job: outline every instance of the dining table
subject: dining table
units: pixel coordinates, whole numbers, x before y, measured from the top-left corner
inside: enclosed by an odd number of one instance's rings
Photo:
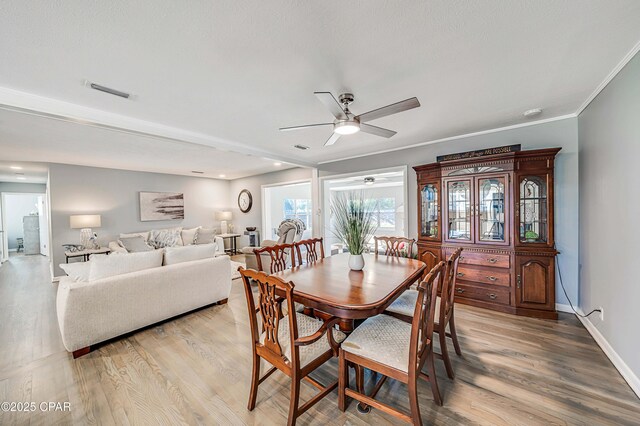
[[[384,312],[387,307],[408,288],[422,277],[427,267],[425,263],[420,260],[375,254],[364,254],[364,268],[360,271],[351,270],[349,266],[349,253],[341,253],[310,263],[298,266],[273,274],[294,285],[294,301],[304,305],[307,310],[312,310],[313,315],[320,318],[334,316],[340,319],[339,324],[340,330],[348,333],[353,330],[355,320],[368,318]]]

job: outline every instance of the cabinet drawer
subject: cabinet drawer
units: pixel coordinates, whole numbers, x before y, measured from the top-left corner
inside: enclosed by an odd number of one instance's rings
[[[510,305],[510,293],[509,289],[476,287],[460,283],[457,283],[455,287],[455,294],[456,298],[461,297],[469,299],[501,304],[506,305]]]
[[[457,279],[461,280],[479,282],[481,283],[509,287],[510,285],[510,272],[506,270],[494,268],[486,269],[475,268],[471,266],[458,265]]]
[[[510,255],[506,254],[502,254],[480,253],[463,250],[459,263],[461,265],[468,264],[466,265],[488,266],[498,268],[509,269],[511,265],[510,260]],[[447,248],[446,253],[447,258],[455,251]]]

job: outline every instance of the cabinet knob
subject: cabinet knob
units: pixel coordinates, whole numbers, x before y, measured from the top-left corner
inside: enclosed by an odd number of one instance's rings
[[[464,256],[460,256],[459,258],[459,262],[460,261],[464,260]]]
[[[487,262],[494,263],[495,263],[499,260],[495,258],[491,258],[487,260],[489,261]]]
[[[497,281],[498,279],[497,277],[491,276],[487,276],[486,278],[493,282]]]
[[[462,288],[456,288],[456,292],[459,294],[465,293],[463,292],[466,291]]]
[[[518,275],[517,278],[517,288],[521,288],[521,275]]]
[[[490,293],[488,294],[487,294],[490,299],[495,300],[497,298],[496,294]]]
[[[457,275],[457,277],[463,277],[464,275],[464,273],[460,272],[458,272]]]

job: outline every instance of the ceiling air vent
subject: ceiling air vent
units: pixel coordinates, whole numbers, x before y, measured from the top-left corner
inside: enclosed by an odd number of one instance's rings
[[[104,86],[94,83],[85,80],[85,85],[95,90],[96,90],[113,95],[127,99],[128,99],[132,96],[128,93],[124,92]]]
[[[297,144],[293,146],[296,148],[302,150],[308,150],[309,148],[308,146],[300,145],[301,144]]]

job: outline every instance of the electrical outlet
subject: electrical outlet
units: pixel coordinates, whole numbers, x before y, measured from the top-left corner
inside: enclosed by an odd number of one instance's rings
[[[604,321],[604,311],[603,307],[599,307],[600,312],[599,313],[600,321]]]

